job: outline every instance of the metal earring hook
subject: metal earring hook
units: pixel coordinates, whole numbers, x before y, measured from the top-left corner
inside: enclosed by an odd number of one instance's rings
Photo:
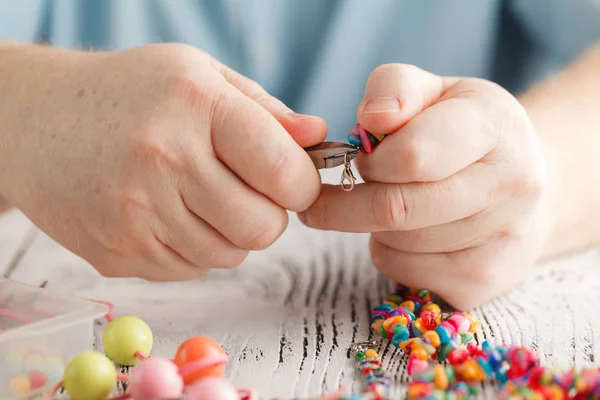
[[[351,167],[351,163],[349,159],[347,154],[344,154],[344,169],[341,177],[340,184],[343,190],[347,192],[351,191],[355,185],[355,178],[352,171]]]

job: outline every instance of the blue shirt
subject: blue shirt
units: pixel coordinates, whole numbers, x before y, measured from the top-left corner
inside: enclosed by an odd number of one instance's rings
[[[439,74],[480,77],[495,81],[515,93],[574,59],[581,50],[600,38],[600,0],[1,0],[0,5],[0,37],[28,41],[43,40],[57,46],[73,48],[77,47],[116,50],[153,42],[183,42],[199,47],[243,74],[255,80],[297,112],[319,115],[329,123],[330,139],[344,139],[347,131],[355,122],[356,109],[362,97],[369,73],[378,65],[391,62],[410,63]]]

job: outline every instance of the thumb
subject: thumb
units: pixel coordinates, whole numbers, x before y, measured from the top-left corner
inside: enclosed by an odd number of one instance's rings
[[[256,82],[250,79],[222,64],[214,61],[213,65],[217,70],[228,82],[239,90],[245,95],[260,105],[277,119],[277,120],[296,142],[300,147],[308,147],[323,142],[327,134],[327,126],[325,121],[320,117],[295,113],[280,100],[272,96],[266,91]]]
[[[358,122],[369,132],[375,134],[389,134],[398,130],[420,112],[437,102],[448,87],[458,79],[441,77],[423,70],[415,66],[403,64],[385,64],[376,68],[369,77],[365,91],[365,95],[358,108],[357,113]]]

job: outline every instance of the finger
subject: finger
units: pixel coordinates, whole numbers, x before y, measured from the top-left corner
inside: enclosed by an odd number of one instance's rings
[[[200,268],[208,269],[217,268],[232,268],[241,264],[249,252],[236,246],[213,227],[193,213],[182,202],[180,210],[175,215],[171,214],[164,219],[157,235],[160,241],[194,265]]]
[[[201,172],[180,185],[180,191],[183,202],[189,210],[212,226],[237,247],[248,250],[256,250],[263,249],[269,246],[282,234],[287,225],[288,219],[287,213],[263,195],[249,187],[216,159],[209,162],[203,162],[195,169]]]
[[[359,122],[367,131],[377,134],[389,134],[398,130],[420,112],[438,100],[445,90],[455,82],[455,78],[446,78],[438,76],[411,65],[401,64],[386,64],[378,67],[372,72],[367,82],[364,97],[357,110],[357,118]]]
[[[277,120],[299,145],[304,148],[323,142],[327,134],[327,126],[325,121],[321,118],[313,115],[299,114],[295,113],[280,100],[272,96],[263,89],[261,85],[226,66],[215,61],[214,66],[224,77],[230,83],[248,97],[260,105],[277,119]]]
[[[496,240],[510,234],[511,228],[510,223],[504,223],[507,217],[506,213],[491,213],[483,211],[470,217],[460,220],[440,225],[408,231],[373,232],[373,237],[379,242],[398,251],[416,253],[440,253],[460,251],[480,246],[490,241]]]
[[[358,185],[350,192],[345,192],[338,186],[324,186],[319,197],[307,211],[301,215],[301,220],[307,225],[314,228],[350,232],[373,232],[420,229],[463,219],[482,211],[497,201],[504,201],[504,195],[495,192],[498,181],[495,177],[498,173],[492,167],[481,163],[476,163],[464,171],[440,182],[394,184],[369,182]]]
[[[439,295],[447,302],[456,308],[466,310],[479,305],[491,299],[512,287],[522,279],[523,274],[512,272],[522,266],[514,261],[517,252],[530,252],[521,245],[514,246],[515,242],[509,238],[504,238],[483,246],[467,250],[449,253],[411,253],[397,251],[376,240],[372,236],[370,244],[371,256],[375,266],[381,274],[394,281],[409,287],[426,288]],[[528,254],[520,258],[526,266],[531,260]]]
[[[319,174],[310,158],[304,149],[296,143],[271,114],[256,103],[249,99],[232,86],[218,88],[222,94],[219,107],[213,107],[211,119],[212,142],[218,158],[230,169],[251,187],[267,196],[280,206],[293,211],[301,211],[307,208],[319,194],[321,182]]]
[[[373,153],[359,157],[357,164],[361,175],[366,181],[393,182],[435,181],[447,178],[473,163],[482,159],[495,148],[499,140],[499,135],[506,121],[508,110],[513,108],[513,104],[508,100],[508,96],[498,95],[499,89],[492,85],[476,80],[464,80],[453,85],[444,95],[444,99],[421,112],[403,127],[380,144]]]
[[[109,278],[137,278],[149,281],[158,282],[172,282],[189,280],[197,278],[206,274],[210,269],[199,268],[182,257],[158,239],[154,237],[149,240],[147,251],[148,257],[140,258],[131,258],[123,259],[121,256],[114,254],[103,255],[101,261],[91,263],[98,271],[103,276]]]

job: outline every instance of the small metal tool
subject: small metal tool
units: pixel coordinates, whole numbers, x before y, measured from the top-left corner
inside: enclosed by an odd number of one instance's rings
[[[325,142],[305,149],[317,169],[329,169],[344,165],[344,170],[340,182],[341,186],[344,191],[349,191],[353,189],[355,184],[355,178],[351,169],[351,161],[360,153],[360,147],[345,143],[339,142]]]

